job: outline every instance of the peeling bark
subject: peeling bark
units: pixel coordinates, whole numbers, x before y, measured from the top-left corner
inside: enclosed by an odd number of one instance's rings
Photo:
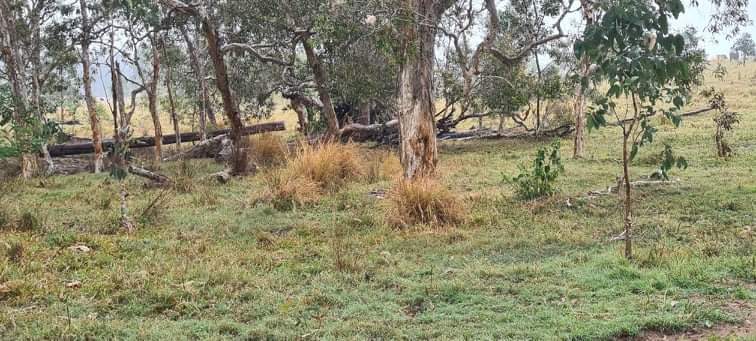
[[[434,173],[438,158],[435,123],[434,118],[435,111],[433,89],[434,46],[436,32],[434,28],[443,12],[451,5],[453,1],[423,0],[408,1],[408,10],[416,16],[414,22],[406,24],[401,28],[402,62],[400,67],[398,103],[401,146],[400,151],[401,161],[404,171],[404,177],[408,179],[430,175]]]

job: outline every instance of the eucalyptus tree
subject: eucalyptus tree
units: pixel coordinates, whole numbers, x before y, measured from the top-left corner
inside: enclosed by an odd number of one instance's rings
[[[98,10],[97,3],[88,3],[87,0],[79,0],[79,16],[80,30],[78,38],[78,42],[81,48],[80,53],[82,69],[82,79],[84,90],[84,97],[89,118],[92,135],[92,141],[94,148],[93,168],[95,173],[100,173],[103,167],[103,159],[102,136],[101,124],[97,112],[97,105],[93,94],[91,77],[92,71],[91,52],[90,47],[102,32],[98,30],[98,24],[102,22],[99,15],[93,20],[90,16],[90,10]]]
[[[756,43],[750,33],[744,33],[739,36],[732,46],[732,50],[737,53],[741,62],[745,63],[749,57],[756,56]]]
[[[229,79],[228,70],[222,50],[221,37],[218,28],[218,19],[210,13],[217,8],[210,7],[190,5],[178,0],[158,0],[159,3],[173,13],[194,17],[199,23],[204,37],[207,43],[208,53],[212,62],[215,76],[215,82],[222,99],[224,111],[227,121],[231,125],[232,159],[230,173],[234,175],[241,175],[247,173],[247,159],[244,140],[242,134],[243,124],[237,102],[231,90]]]
[[[124,46],[115,48],[119,51],[121,57],[129,63],[136,72],[136,78],[129,77],[122,72],[121,77],[139,89],[143,90],[146,95],[148,103],[148,109],[153,123],[155,147],[153,163],[157,167],[162,161],[162,141],[163,137],[159,106],[159,96],[161,69],[161,59],[164,48],[163,35],[164,28],[162,23],[161,8],[150,1],[125,0],[116,2],[116,7],[119,18],[119,29],[123,32]]]
[[[709,21],[705,29],[712,33],[717,34],[728,31],[728,38],[739,32],[740,28],[750,23],[747,11],[749,0],[688,0],[690,7],[697,7],[704,3],[710,4],[713,10],[709,15]],[[584,134],[586,126],[586,94],[589,90],[590,82],[584,82],[579,86],[575,88],[575,96],[574,112],[575,122],[575,133],[573,157],[578,158],[582,157],[585,149],[585,139]],[[596,22],[596,18],[600,11],[600,6],[608,1],[605,0],[580,0],[582,19],[581,31],[587,30]],[[584,80],[589,79],[594,68],[592,68],[593,62],[582,55],[577,72],[578,76]]]
[[[8,120],[13,128],[15,144],[21,155],[22,176],[26,178],[33,176],[37,169],[36,153],[41,151],[47,161],[47,172],[52,172],[55,168],[46,147],[46,143],[54,129],[55,125],[47,120],[44,114],[51,109],[53,98],[45,95],[55,92],[62,94],[64,90],[72,85],[71,76],[73,57],[68,41],[56,27],[54,18],[59,14],[71,11],[71,7],[53,0],[42,0],[34,1],[16,0],[0,2],[0,59],[2,63],[2,77],[9,83],[12,96],[12,105],[4,115]]]
[[[681,121],[678,112],[685,104],[692,88],[701,82],[701,65],[706,62],[700,53],[686,53],[684,36],[670,31],[670,21],[682,13],[685,5],[679,0],[610,0],[598,4],[596,8],[599,12],[597,22],[586,30],[574,46],[578,58],[586,57],[595,64],[597,79],[608,84],[608,88],[588,114],[588,128],[597,128],[607,123],[607,117],[614,117],[622,133],[622,157],[624,201],[624,225],[625,257],[632,258],[633,207],[632,202],[630,164],[641,146],[652,142],[656,129],[648,119],[660,112],[678,126]],[[674,158],[672,152],[665,152],[664,164],[668,169],[672,165],[687,166],[683,158]],[[629,105],[622,106],[618,103],[623,98]]]

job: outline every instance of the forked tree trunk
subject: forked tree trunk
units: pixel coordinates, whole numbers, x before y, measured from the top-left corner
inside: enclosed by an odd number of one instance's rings
[[[398,103],[401,146],[400,156],[405,178],[410,179],[433,174],[437,163],[437,146],[434,116],[435,111],[432,80],[434,63],[435,25],[448,6],[449,1],[419,0],[412,0],[410,9],[416,17],[413,23],[406,24],[401,30],[403,49],[402,63],[400,69]]]
[[[319,58],[315,51],[309,38],[309,34],[305,34],[302,40],[303,45],[309,65],[312,71],[319,97],[323,105],[321,111],[326,120],[327,126],[327,138],[337,138],[339,134],[339,126],[337,118],[328,88],[327,77]]]
[[[91,28],[89,22],[88,11],[85,0],[80,0],[81,20],[82,29],[81,46],[82,72],[82,80],[84,88],[84,94],[92,132],[92,141],[95,147],[93,159],[94,173],[101,173],[103,166],[103,151],[101,143],[102,139],[101,128],[99,118],[97,114],[96,105],[92,92],[91,71],[91,65],[89,53]]]

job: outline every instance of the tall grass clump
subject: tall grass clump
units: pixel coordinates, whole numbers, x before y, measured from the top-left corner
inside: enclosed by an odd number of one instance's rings
[[[466,210],[461,200],[439,182],[429,178],[421,178],[413,180],[401,180],[391,189],[387,197],[388,201],[387,215],[389,224],[396,228],[404,228],[419,225],[442,226],[452,226],[460,224],[465,220]]]
[[[288,147],[285,141],[280,136],[269,133],[265,133],[250,138],[249,143],[252,154],[252,159],[256,165],[263,167],[272,167],[281,165],[286,162],[288,151]]]
[[[277,209],[289,209],[299,205],[303,205],[314,202],[324,193],[336,191],[349,182],[359,180],[364,174],[363,163],[359,148],[352,144],[325,143],[317,146],[302,145],[301,149],[287,158],[284,167],[274,172],[270,172],[264,177],[268,187],[268,198]]]

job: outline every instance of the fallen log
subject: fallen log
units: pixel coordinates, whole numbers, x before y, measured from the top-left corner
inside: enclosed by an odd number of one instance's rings
[[[447,132],[439,134],[439,139],[446,141],[463,141],[473,139],[508,139],[531,138],[535,137],[542,138],[563,138],[573,133],[575,129],[572,124],[568,124],[549,130],[540,131],[537,137],[534,131],[524,131],[521,129],[511,129],[506,131],[500,132],[489,129],[479,129],[462,132]]]
[[[387,135],[398,134],[399,121],[395,119],[381,124],[373,124],[367,125],[356,123],[350,124],[344,127],[340,130],[340,134],[342,141],[364,142],[373,140],[374,141],[382,141]]]
[[[206,140],[194,146],[188,150],[168,157],[163,159],[165,161],[173,161],[183,159],[214,158],[223,148],[222,142],[224,139],[228,139],[228,135],[220,135]]]
[[[94,152],[94,145],[90,142],[76,143],[51,145],[47,146],[51,156],[56,157],[71,155],[89,154]],[[285,130],[285,124],[280,120],[275,122],[265,123],[247,126],[243,128],[242,135],[249,135],[275,131],[281,131]],[[155,138],[150,136],[145,137],[135,138],[129,141],[129,148],[140,148],[153,147],[155,144]],[[199,141],[201,137],[199,132],[190,132],[180,134],[181,140],[183,142]],[[209,139],[230,133],[230,129],[222,129],[210,132],[206,135]],[[163,144],[175,144],[177,140],[176,135],[172,134],[170,135],[164,135],[162,140]],[[103,148],[111,151],[114,146],[114,141],[109,139],[102,142]]]

